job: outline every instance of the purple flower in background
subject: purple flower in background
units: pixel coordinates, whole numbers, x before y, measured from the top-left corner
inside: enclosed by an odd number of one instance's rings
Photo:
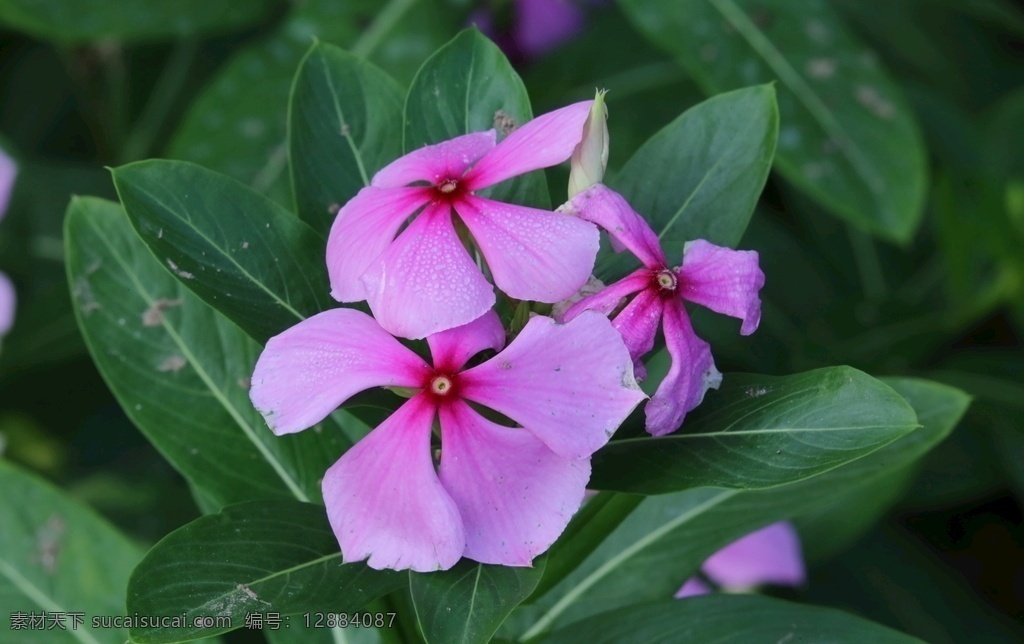
[[[721,375],[715,367],[709,345],[695,334],[684,306],[684,300],[742,320],[741,335],[747,335],[756,330],[760,319],[759,291],[765,281],[755,251],[736,251],[699,240],[686,243],[681,266],[670,267],[656,235],[644,219],[631,208],[622,196],[600,183],[571,198],[568,210],[608,230],[614,247],[628,249],[641,260],[644,266],[596,294],[584,298],[564,312],[563,319],[570,320],[583,311],[590,309],[611,315],[624,297],[634,296],[622,310],[614,314],[613,325],[621,333],[635,364],[638,380],[647,375],[640,358],[652,349],[659,324],[663,327],[666,346],[672,361],[669,371],[646,407],[646,430],[657,437],[675,431],[681,425],[686,413],[701,403],[706,390],[720,386]]]
[[[368,559],[369,567],[427,571],[451,568],[462,555],[483,563],[525,566],[551,545],[580,506],[590,474],[590,456],[605,443],[643,396],[633,377],[631,358],[607,318],[591,312],[563,326],[546,317],[534,317],[506,348],[504,329],[493,310],[468,324],[427,337],[433,365],[397,341],[368,315],[352,309],[333,309],[311,317],[269,340],[255,367],[249,396],[276,435],[292,433],[313,426],[355,393],[378,386],[412,389],[416,393],[329,469],[321,483],[328,516],[346,562]],[[513,429],[482,416],[470,403],[493,410],[519,425]],[[496,356],[467,369],[469,359],[484,350],[500,351]],[[432,457],[431,435],[439,427],[441,446],[438,466]]]
[[[7,276],[0,271],[0,336],[6,334],[13,325],[16,302],[16,294],[13,284]],[[13,159],[0,150],[0,221],[5,216],[9,203],[18,170],[17,166]]]
[[[13,325],[16,302],[16,295],[14,287],[11,281],[4,273],[0,272],[0,336],[5,335]]]
[[[711,556],[701,567],[703,574],[722,589],[732,591],[744,591],[763,585],[800,586],[806,581],[806,574],[798,535],[792,525],[787,522],[779,522],[749,534],[726,546]],[[713,590],[698,577],[690,578],[676,594],[676,599],[709,593]]]
[[[469,21],[498,44],[507,55],[514,59],[528,60],[542,56],[576,35],[583,29],[586,19],[581,0],[514,0],[511,25],[506,32],[500,33],[496,26],[493,13],[486,9],[476,10]]]

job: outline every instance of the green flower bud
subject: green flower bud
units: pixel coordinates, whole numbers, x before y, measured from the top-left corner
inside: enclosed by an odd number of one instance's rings
[[[607,126],[607,109],[604,99],[607,90],[598,90],[583,130],[583,137],[571,155],[571,167],[568,185],[568,199],[602,181],[606,170],[609,151],[609,138]]]

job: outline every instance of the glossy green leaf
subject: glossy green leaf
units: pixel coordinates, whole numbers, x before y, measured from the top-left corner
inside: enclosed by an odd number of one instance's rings
[[[404,108],[404,148],[406,152],[468,133],[494,128],[499,130],[499,139],[506,133],[508,125],[501,122],[510,117],[517,126],[533,118],[528,95],[522,81],[499,48],[474,28],[465,30],[427,59],[412,82]],[[543,173],[534,172],[501,183],[485,193],[499,200],[539,207],[549,207],[549,199]]]
[[[248,0],[244,2],[229,0],[178,0],[171,2],[160,0],[134,0],[128,8],[119,0],[4,0],[0,5],[0,22],[43,39],[66,43],[112,39],[135,42],[178,38],[199,34],[224,32],[244,28],[270,16],[275,6],[274,0]]]
[[[68,275],[80,327],[99,370],[126,413],[155,446],[215,507],[255,498],[320,500],[319,481],[327,467],[351,444],[335,426],[321,427],[291,436],[275,437],[248,398],[248,381],[261,348],[239,328],[218,314],[173,277],[137,236],[120,205],[95,198],[76,198],[69,208],[66,223]]]
[[[154,254],[192,291],[261,342],[302,320],[331,306],[322,241],[309,227],[273,202],[229,178],[190,163],[154,160],[130,164],[113,170],[115,185],[133,225]]]
[[[537,602],[515,617],[525,636],[531,637],[602,612],[634,604],[671,598],[707,557],[731,541],[771,523],[834,507],[838,497],[869,489],[873,483],[917,460],[945,438],[952,426],[944,423],[932,423],[922,426],[872,454],[810,479],[768,489],[751,491],[700,488],[646,498],[577,569]],[[933,394],[961,401],[961,393],[938,387]]]
[[[807,478],[840,466],[879,449],[918,426],[913,409],[892,388],[850,367],[832,367],[781,377],[728,373],[719,391],[711,391],[678,432],[659,438],[645,436],[614,441],[594,455],[591,488],[645,494],[659,494],[704,486],[744,489],[766,488]]]
[[[299,613],[339,613],[359,610],[370,600],[403,586],[407,576],[401,572],[372,570],[362,562],[344,564],[323,508],[298,502],[264,501],[237,504],[224,509],[220,514],[203,517],[177,530],[155,545],[133,572],[128,587],[127,612],[153,616],[185,615],[188,624],[182,628],[132,628],[131,635],[134,643],[174,642],[222,633],[244,626],[246,612],[278,613],[290,623],[302,624]],[[211,626],[203,626],[196,618],[212,618]]]
[[[0,487],[9,501],[0,504],[0,600],[4,613],[0,622],[0,640],[6,642],[56,644],[76,642],[87,644],[121,644],[127,637],[125,630],[92,628],[93,616],[124,614],[123,592],[133,566],[141,559],[143,553],[137,546],[91,510],[74,501],[53,486],[5,461],[0,460]],[[72,631],[72,617],[65,618],[66,631],[16,628],[15,613],[83,613],[83,623]]]
[[[289,154],[293,191],[297,214],[316,231],[326,237],[338,209],[367,184],[375,172],[401,154],[402,93],[393,80],[375,66],[336,47],[316,42],[301,63],[292,88],[289,112]]]
[[[792,183],[834,213],[868,231],[898,242],[911,238],[921,217],[927,177],[924,150],[917,127],[899,88],[880,66],[875,56],[848,33],[827,3],[816,0],[795,0],[767,5],[751,0],[619,0],[632,22],[657,45],[672,55],[711,94],[751,84],[777,81],[781,125],[776,161],[778,170]]]
[[[533,568],[481,564],[465,559],[449,570],[423,574],[410,574],[409,581],[412,599],[421,633],[429,644],[450,644],[486,643],[513,609],[533,592],[544,572],[545,558],[535,560]]]
[[[839,610],[798,604],[760,596],[743,596],[713,595],[678,601],[665,601],[642,604],[600,614],[570,625],[538,641],[564,644],[614,644],[625,641],[656,643],[693,642],[728,642],[769,643],[806,641],[857,644],[869,641],[876,644],[912,644],[920,640]]]
[[[734,247],[740,240],[763,188],[773,159],[778,133],[778,115],[774,86],[762,85],[718,95],[689,109],[646,142],[610,182],[651,225],[660,238],[663,249],[671,262],[678,262],[682,256],[684,244],[693,239],[705,239],[715,244]]]

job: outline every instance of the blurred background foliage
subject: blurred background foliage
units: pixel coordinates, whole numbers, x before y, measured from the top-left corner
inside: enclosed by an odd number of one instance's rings
[[[406,88],[422,61],[472,19],[485,23],[518,66],[538,114],[607,87],[611,135],[610,180],[642,142],[707,94],[778,78],[782,113],[780,159],[740,247],[759,250],[767,280],[762,328],[747,339],[696,314],[700,334],[713,344],[720,370],[783,374],[844,363],[877,375],[916,375],[956,385],[975,397],[958,429],[888,496],[902,499],[855,543],[825,543],[804,532],[812,579],[799,598],[848,610],[934,642],[1024,640],[1024,346],[1024,12],[1012,0],[839,0],[683,1],[689,10],[654,24],[644,16],[666,2],[578,2],[586,23],[572,38],[540,54],[515,42],[518,4],[461,0],[258,0],[242,3],[225,0],[6,0],[0,4],[0,145],[19,161],[20,172],[8,216],[0,227],[0,266],[16,284],[20,310],[0,354],[0,456],[46,477],[108,518],[140,544],[149,544],[198,514],[185,483],[126,419],[88,358],[72,314],[63,258],[62,219],[71,194],[116,198],[106,167],[148,157],[187,159],[236,178],[282,203],[289,199],[285,144],[287,97],[296,66],[314,37],[370,58]],[[787,108],[787,92],[818,75],[848,93],[822,91],[820,106],[842,121],[847,102],[859,102],[881,120],[901,122],[896,137],[874,142],[879,170],[891,181],[876,204],[828,187],[805,164],[828,161],[829,148],[784,150],[787,128],[813,125],[797,99]],[[752,25],[784,59],[807,61],[794,80],[777,69],[715,64],[737,41],[737,23],[696,20],[710,6],[728,18],[730,8],[742,8],[739,37]],[[845,78],[842,62],[861,58],[886,85],[883,91]],[[551,170],[552,203],[561,203],[566,170]],[[814,45],[821,25],[842,37]]]

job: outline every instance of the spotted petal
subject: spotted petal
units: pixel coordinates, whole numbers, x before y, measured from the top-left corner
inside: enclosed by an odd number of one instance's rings
[[[379,426],[347,452],[326,473],[322,486],[323,496],[331,526],[338,540],[345,563],[367,559],[371,568],[409,569],[419,572],[449,569],[459,560],[466,546],[461,516],[455,504],[438,479],[433,466],[430,445],[431,428],[435,411],[428,399],[422,394],[409,400]]]
[[[617,252],[623,248],[630,250],[649,269],[661,269],[668,266],[657,236],[642,216],[635,212],[621,195],[601,184],[597,184],[575,196],[570,201],[571,210],[581,218],[594,223],[607,231]]]
[[[250,398],[275,433],[280,435],[297,432],[316,424],[354,394],[375,386],[421,387],[430,369],[420,357],[399,343],[366,314],[352,309],[332,309],[308,318],[269,340],[258,360],[251,381]]]
[[[485,419],[462,401],[439,409],[443,445],[439,475],[442,483],[457,505],[465,526],[466,547],[465,556],[483,563],[530,567],[533,558],[547,550],[564,530],[571,517],[581,507],[590,473],[589,459],[575,460],[558,456],[532,434],[521,429],[503,427]]]
[[[362,278],[370,308],[381,326],[394,335],[409,338],[419,338],[471,322],[489,310],[496,303],[493,290],[469,255],[454,229],[448,204],[429,205],[367,270]]]
[[[592,273],[599,244],[599,234],[595,226],[570,215],[507,204],[467,195],[455,208],[470,231],[486,260],[497,287],[513,298],[550,303],[569,297],[584,284]]]
[[[491,408],[507,416],[535,435],[557,454],[570,459],[584,459],[603,446],[630,412],[644,397],[633,376],[632,362],[619,334],[605,317],[595,312],[584,312],[571,322],[562,325],[547,317],[534,317],[506,349],[490,360],[460,374],[463,397]]]
[[[460,370],[471,357],[486,349],[498,351],[504,346],[506,337],[505,331],[496,313],[492,310],[468,324],[430,335],[427,339],[435,369],[454,372]]]
[[[716,312],[742,319],[741,335],[749,335],[755,331],[760,321],[761,307],[759,292],[766,279],[758,264],[759,256],[756,251],[738,251],[714,245],[704,240],[688,241],[684,248],[683,262],[680,271],[680,294],[685,299],[702,305]]]
[[[405,186],[418,181],[424,181],[435,185],[447,178],[458,178],[463,176],[469,167],[495,146],[496,132],[492,130],[467,134],[436,144],[422,147],[397,159],[377,172],[371,181],[371,185],[380,188],[389,188]]]

